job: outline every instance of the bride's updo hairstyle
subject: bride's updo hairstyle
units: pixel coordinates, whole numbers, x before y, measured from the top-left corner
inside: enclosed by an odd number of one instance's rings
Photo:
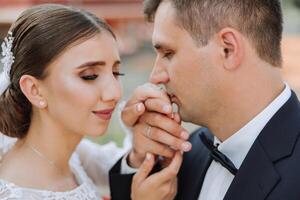
[[[40,80],[44,79],[47,75],[46,70],[48,65],[68,47],[75,42],[84,41],[103,31],[107,31],[115,38],[114,34],[108,25],[103,21],[89,12],[61,5],[53,4],[43,4],[31,8],[23,12],[10,29],[13,39],[11,50],[14,57],[14,61],[9,72],[9,79],[10,81],[8,86],[0,97],[0,132],[10,137],[23,138],[26,136],[31,122],[32,108],[31,104],[21,91],[19,83],[20,79],[23,75],[30,75]]]

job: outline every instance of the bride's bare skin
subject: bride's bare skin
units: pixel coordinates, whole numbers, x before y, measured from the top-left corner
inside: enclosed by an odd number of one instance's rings
[[[110,121],[100,116],[96,115],[94,111],[109,109],[114,109],[121,96],[121,92],[119,82],[116,75],[112,74],[119,72],[119,57],[114,38],[108,33],[101,33],[81,43],[76,44],[66,50],[52,63],[48,67],[48,76],[43,80],[38,80],[31,76],[27,75],[22,76],[20,82],[21,89],[27,98],[33,105],[33,112],[30,127],[25,138],[18,141],[16,146],[5,156],[0,169],[0,177],[21,186],[26,187],[60,191],[66,191],[76,188],[78,184],[71,171],[69,164],[69,160],[76,147],[86,132],[87,134],[95,136],[104,134]],[[101,74],[103,80],[95,81],[85,80],[84,77]],[[104,65],[90,64],[95,61],[104,62]],[[40,105],[41,100],[47,103]],[[104,87],[109,84],[112,87]],[[76,58],[79,53],[81,56]],[[106,51],[110,49],[113,51]]]

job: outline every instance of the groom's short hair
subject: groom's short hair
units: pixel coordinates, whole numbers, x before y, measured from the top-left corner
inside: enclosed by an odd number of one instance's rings
[[[176,11],[176,23],[181,27],[188,31],[197,43],[201,45],[206,45],[212,36],[223,28],[227,27],[231,27],[241,32],[241,33],[249,38],[253,46],[256,50],[260,58],[273,65],[279,67],[282,65],[281,44],[283,24],[281,5],[280,0],[144,0],[144,13],[149,22],[154,22],[155,13],[161,2],[166,1],[171,2]]]

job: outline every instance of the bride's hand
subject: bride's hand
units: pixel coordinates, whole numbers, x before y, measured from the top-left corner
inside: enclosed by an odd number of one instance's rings
[[[132,200],[171,200],[175,198],[177,191],[177,175],[179,171],[182,161],[182,155],[180,152],[176,152],[170,164],[159,172],[153,174],[149,176],[150,173],[155,163],[153,155],[148,153],[145,160],[138,171],[133,178],[132,187],[132,192],[131,196]]]
[[[175,150],[183,150],[182,147],[188,138],[187,130],[180,126],[180,117],[178,113],[173,113],[171,103],[166,91],[162,90],[157,86],[150,83],[146,83],[135,90],[122,111],[122,120],[126,126],[131,128],[133,135],[133,147],[127,159],[129,166],[135,168],[139,168],[145,158],[147,152],[167,158],[173,158]],[[183,131],[186,132],[187,137],[183,138],[180,135]],[[147,136],[147,132],[151,132],[151,137]],[[148,129],[151,125],[151,130]]]
[[[157,86],[153,84],[149,83],[146,83],[136,88],[133,93],[129,100],[127,101],[121,115],[122,120],[127,127],[132,127],[137,123],[140,116],[145,112],[146,108],[145,102],[150,99],[154,100],[155,106],[152,106],[153,110],[151,111],[154,111],[159,112],[163,114],[170,115],[172,114],[172,108],[170,100],[166,92],[167,91],[162,90]]]

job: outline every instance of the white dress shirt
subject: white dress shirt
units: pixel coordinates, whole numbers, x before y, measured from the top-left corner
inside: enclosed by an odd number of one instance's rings
[[[217,138],[214,138],[214,143],[215,145],[219,144],[218,150],[227,156],[233,163],[238,170],[249,151],[254,142],[259,134],[265,126],[269,121],[275,114],[287,101],[291,95],[291,91],[287,83],[286,86],[282,93],[276,98],[262,111],[255,117],[243,127],[229,138],[222,142]],[[232,174],[225,168],[219,163],[213,160],[207,171],[198,200],[220,200],[224,199],[226,193],[230,185],[234,178],[234,175]]]

